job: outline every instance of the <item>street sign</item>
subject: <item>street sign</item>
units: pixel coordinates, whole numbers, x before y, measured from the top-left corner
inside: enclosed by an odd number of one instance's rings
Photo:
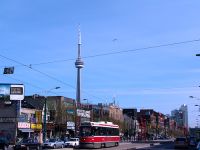
[[[5,67],[4,70],[4,74],[13,74],[14,72],[14,67]]]

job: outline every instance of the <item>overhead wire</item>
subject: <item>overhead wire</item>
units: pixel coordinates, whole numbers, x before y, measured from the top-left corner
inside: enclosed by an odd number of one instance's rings
[[[151,46],[140,48],[133,49],[127,50],[116,51],[105,53],[82,57],[83,58],[88,59],[86,58],[91,58],[103,56],[118,54],[131,52],[138,51],[146,50],[156,48],[171,46],[190,43],[197,42],[199,42],[200,40],[200,39],[193,39],[195,40],[190,40],[178,42],[169,43],[167,44],[163,44]],[[61,80],[57,79],[57,78],[52,76],[37,69],[33,68],[34,65],[40,65],[54,63],[62,62],[67,61],[75,60],[76,59],[71,59],[59,60],[44,62],[39,63],[31,64],[28,65],[15,60],[2,55],[1,53],[0,55],[1,57],[8,60],[16,63],[20,65],[28,68],[45,76],[46,76],[51,79],[61,83],[65,85],[74,89],[76,89],[75,87]],[[85,90],[84,93],[86,93]],[[97,96],[92,96],[95,97]],[[89,95],[91,95],[90,93]]]
[[[57,78],[52,76],[37,69],[33,68],[33,67],[22,63],[18,61],[7,57],[1,54],[0,53],[0,57],[1,57],[10,61],[14,62],[30,69],[43,75],[49,78],[65,85],[74,89],[77,89],[75,87],[61,80],[57,79]],[[95,97],[99,99],[102,99],[89,93],[85,91],[82,92],[86,93],[88,93],[86,94],[93,96],[91,97]]]
[[[126,50],[114,51],[106,53],[94,54],[96,55],[83,56],[82,58],[86,59],[88,58],[92,58],[104,56],[119,54],[131,52],[140,51],[151,49],[163,47],[165,47],[177,45],[185,44],[189,43],[200,42],[200,39],[195,39],[193,40],[189,40],[177,42],[170,43],[157,45],[150,46],[139,48]],[[64,59],[49,61],[45,62],[35,63],[27,65],[25,66],[29,66],[42,65],[55,63],[64,62],[75,60],[75,58],[71,58],[69,59]],[[21,65],[24,66],[24,65],[25,64]]]
[[[5,76],[3,77],[9,78],[13,80],[18,81],[27,85],[29,85],[37,89],[39,89],[43,91],[45,91],[44,88],[38,86],[33,84],[26,81],[24,81],[20,79],[15,78],[7,75],[2,74],[2,76]],[[58,95],[58,93],[52,91],[48,91],[53,94]],[[40,93],[38,92],[37,92],[35,93]]]

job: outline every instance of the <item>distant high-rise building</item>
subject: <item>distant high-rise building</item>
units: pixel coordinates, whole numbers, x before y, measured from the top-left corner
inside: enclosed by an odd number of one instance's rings
[[[183,104],[179,109],[176,109],[171,111],[171,115],[172,119],[176,121],[178,127],[183,127],[188,128],[188,110],[187,105]]]
[[[181,111],[177,109],[173,110],[171,112],[171,117],[174,121],[175,119],[175,121],[177,125],[177,127],[183,127],[184,123],[183,125],[183,116]]]
[[[187,105],[183,104],[183,106],[182,104],[179,110],[182,112],[183,118],[183,123],[184,127],[188,128],[188,110]]]

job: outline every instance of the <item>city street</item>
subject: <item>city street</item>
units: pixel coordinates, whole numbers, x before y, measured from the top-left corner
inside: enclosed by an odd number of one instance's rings
[[[103,148],[100,150],[132,150],[136,149],[141,150],[174,150],[174,143],[172,142],[168,142],[162,143],[162,141],[160,145],[160,142],[152,144],[148,143],[137,143],[123,142],[125,143],[120,143],[118,147]],[[59,150],[88,150],[88,149],[74,148],[65,148],[61,149],[56,149]],[[188,150],[195,150],[195,148],[188,148]],[[11,148],[7,149],[10,150],[14,150]],[[91,150],[97,150],[95,149],[90,149]],[[178,150],[180,149],[175,149]],[[47,148],[46,150],[48,150]]]
[[[118,147],[115,147],[103,148],[100,150],[128,150],[141,148],[145,148],[150,147],[150,144],[140,143],[120,143]],[[80,149],[83,150],[88,150],[86,149]]]
[[[10,1],[2,0],[0,4],[0,31],[1,35],[0,56],[0,150],[46,149],[69,150],[123,150],[171,150],[183,147],[189,150],[199,149],[200,145],[200,75],[200,22],[198,18],[200,1],[172,1],[108,0],[80,1],[76,0],[42,1],[38,0],[26,1],[28,0]]]
[[[150,147],[150,144],[140,143],[120,143],[118,147],[103,148],[100,150],[124,150],[131,149],[129,150],[133,149],[146,148]],[[59,150],[79,150],[79,148],[76,149],[74,148],[64,148],[62,149],[56,149]],[[7,149],[10,150],[14,150],[11,148]],[[82,150],[87,150],[89,149],[82,149],[80,148]],[[90,150],[94,150],[92,149],[91,149]],[[48,150],[47,148],[46,150]]]

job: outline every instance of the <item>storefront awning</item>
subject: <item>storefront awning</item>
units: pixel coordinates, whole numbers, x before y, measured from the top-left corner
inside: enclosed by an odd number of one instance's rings
[[[34,130],[27,128],[23,129],[18,129],[22,132],[34,132]]]

